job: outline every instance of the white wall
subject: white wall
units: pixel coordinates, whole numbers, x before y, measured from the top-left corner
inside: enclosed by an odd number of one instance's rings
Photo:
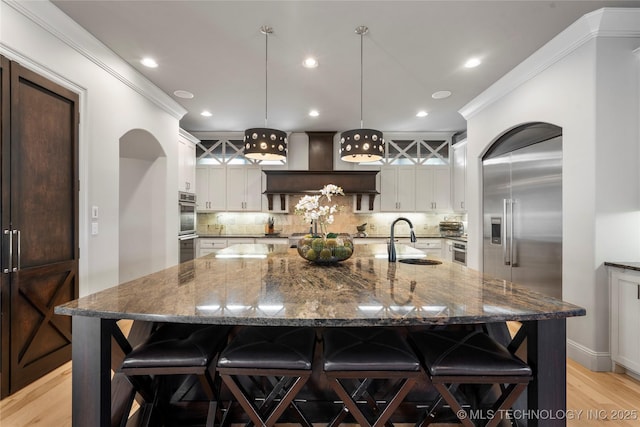
[[[160,207],[168,213],[161,223],[155,228],[164,250],[160,262],[164,268],[178,261],[177,233],[179,221],[177,207],[177,139],[180,117],[186,112],[169,97],[163,94],[135,71],[98,42],[49,2],[10,2],[2,0],[0,4],[0,54],[5,56],[75,91],[80,93],[80,235],[80,294],[85,295],[118,284],[119,234],[119,139],[131,129],[145,129],[160,143],[167,157],[166,184],[159,190],[165,193],[165,206]],[[90,236],[91,206],[99,206],[99,235]],[[143,96],[141,88],[149,90],[155,97]]]
[[[605,9],[583,18],[527,60],[477,99],[482,105],[478,108],[471,104],[463,109],[468,122],[468,184],[467,197],[469,210],[469,266],[481,269],[482,233],[481,157],[494,140],[505,131],[525,122],[543,121],[563,127],[563,299],[587,309],[587,316],[567,320],[568,355],[593,370],[610,370],[608,288],[605,261],[637,260],[640,256],[640,241],[637,230],[640,224],[639,180],[638,89],[639,68],[633,51],[640,45],[640,9]],[[515,83],[510,91],[505,90],[506,83]],[[518,82],[516,74],[528,77]]]

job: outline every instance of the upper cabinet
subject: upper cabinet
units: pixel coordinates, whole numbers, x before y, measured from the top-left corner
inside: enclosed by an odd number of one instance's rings
[[[195,169],[196,163],[196,145],[199,141],[199,140],[180,128],[178,138],[178,191],[195,193],[196,173]]]
[[[416,211],[422,212],[433,211],[442,211],[451,209],[451,172],[449,166],[431,166],[427,167],[420,167],[416,168],[416,179],[415,186],[416,190],[415,197]]]
[[[227,182],[227,203],[226,210],[231,211],[261,211],[262,207],[262,173],[260,167],[250,166],[227,166],[227,172],[226,176]]]
[[[256,162],[247,159],[242,155],[243,149],[243,135],[239,134],[216,134],[210,137],[198,134],[201,140],[196,144],[197,179],[197,211],[262,211],[262,177],[261,169]]]
[[[466,212],[466,180],[467,158],[467,146],[466,139],[465,139],[455,144],[452,148],[453,156],[453,211]]]
[[[450,156],[452,134],[385,134],[387,145],[386,154],[380,175],[380,210],[390,212],[396,211],[405,212],[430,212],[451,210],[451,173]]]
[[[384,212],[403,211],[415,211],[415,187],[416,167],[401,167],[389,166],[381,168],[380,175],[380,210]]]
[[[224,166],[198,166],[196,169],[196,178],[197,182],[196,191],[196,207],[197,211],[221,211],[226,209],[227,184],[226,169]]]

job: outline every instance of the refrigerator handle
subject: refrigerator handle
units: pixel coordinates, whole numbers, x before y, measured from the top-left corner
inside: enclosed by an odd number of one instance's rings
[[[8,235],[9,239],[8,246],[8,262],[7,267],[3,269],[3,273],[7,274],[12,272],[13,252],[13,234],[11,230],[7,229],[3,232],[4,235]]]
[[[514,218],[515,220],[514,211],[515,200],[510,200],[510,215],[511,217],[509,238],[510,240],[510,249],[511,267],[517,267],[517,259],[516,252],[517,254],[516,242],[514,238]]]
[[[503,226],[502,235],[502,251],[503,261],[505,265],[510,265],[510,260],[508,255],[507,246],[508,242],[507,227],[507,209],[508,199],[503,199],[503,213],[502,228]]]

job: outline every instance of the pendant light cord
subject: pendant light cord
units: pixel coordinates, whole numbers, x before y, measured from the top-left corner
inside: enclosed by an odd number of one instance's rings
[[[270,30],[267,26],[263,31],[265,35],[265,128],[267,128],[268,122],[268,37]]]
[[[360,78],[361,82],[360,87],[360,108],[361,112],[360,117],[360,128],[363,129],[363,73],[363,42],[364,32],[361,32],[360,35],[361,40],[360,41]]]

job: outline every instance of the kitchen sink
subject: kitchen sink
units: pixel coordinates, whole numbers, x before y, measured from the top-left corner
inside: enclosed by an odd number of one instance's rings
[[[404,258],[402,259],[398,259],[398,262],[410,264],[421,265],[438,265],[443,263],[440,261],[428,259],[421,258],[415,259],[417,258]]]

